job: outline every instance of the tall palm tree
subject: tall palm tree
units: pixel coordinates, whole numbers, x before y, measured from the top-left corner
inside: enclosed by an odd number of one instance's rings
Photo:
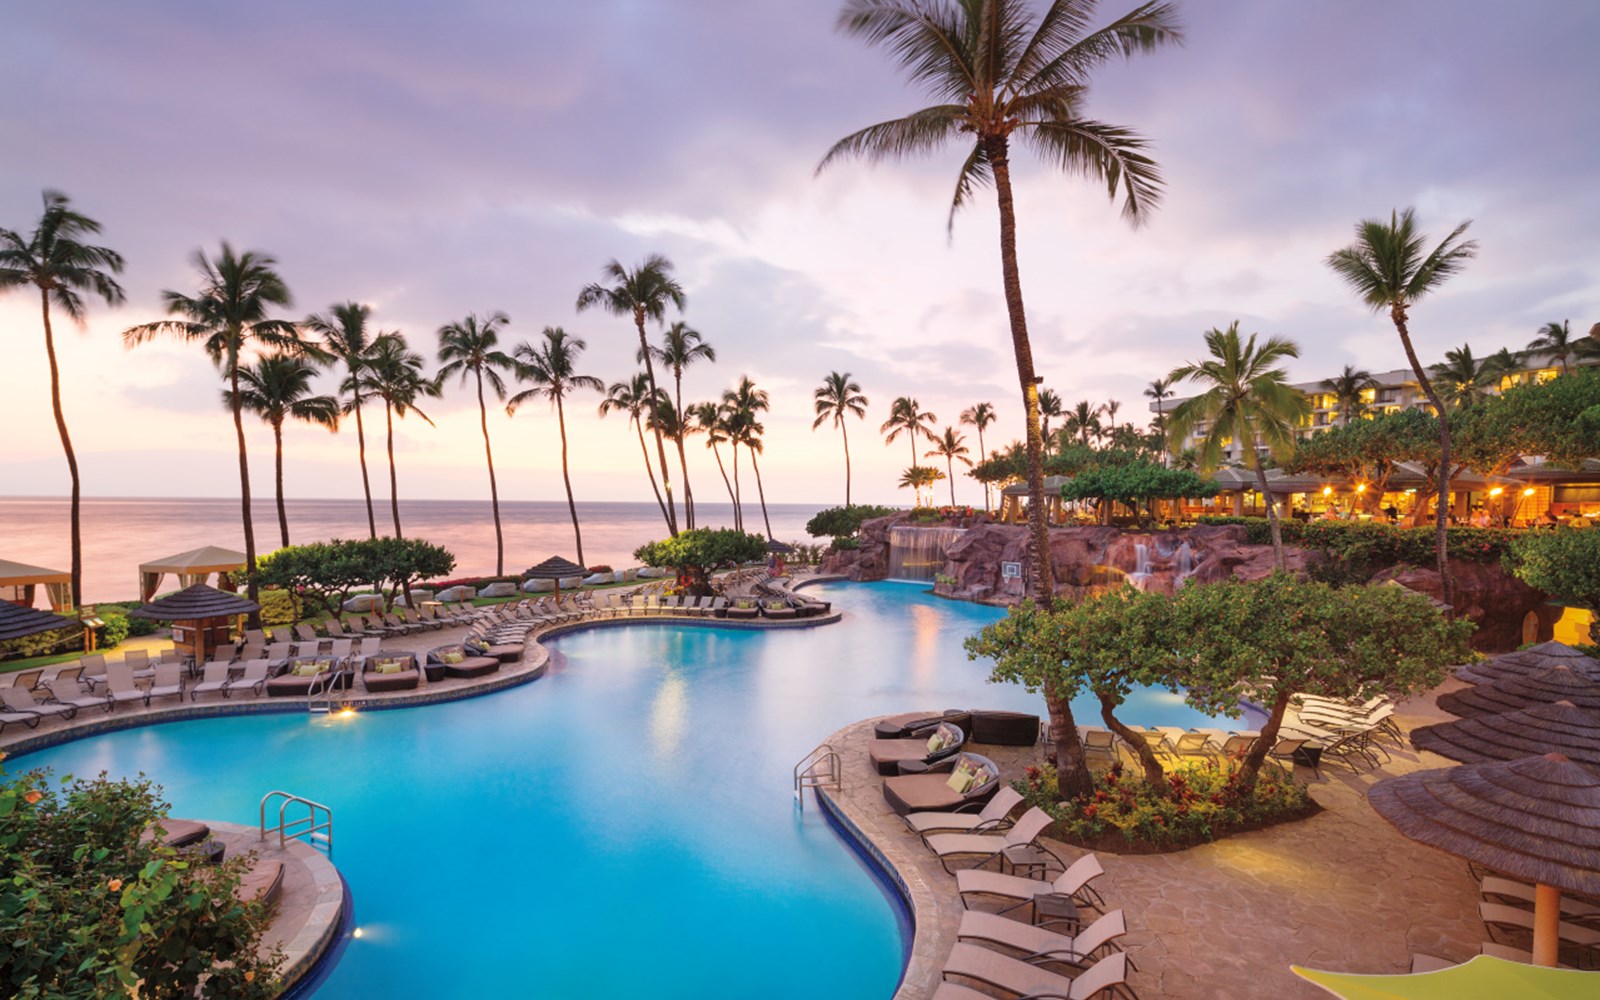
[[[228,386],[238,452],[246,562],[247,595],[252,602],[257,600],[256,551],[252,517],[248,459],[243,425],[240,374],[247,353],[258,348],[287,354],[309,349],[292,321],[267,318],[272,307],[289,308],[293,303],[286,284],[276,270],[276,259],[258,251],[237,252],[225,241],[215,260],[198,250],[192,259],[202,279],[199,294],[193,297],[170,289],[162,293],[168,314],[182,318],[145,323],[124,331],[124,341],[130,348],[164,333],[200,344],[220,371]]]
[[[515,372],[516,361],[498,348],[498,336],[501,328],[510,322],[505,312],[497,311],[480,318],[477,314],[470,314],[463,320],[445,325],[437,331],[439,346],[437,356],[442,366],[437,374],[441,381],[457,374],[464,385],[469,375],[474,378],[480,410],[480,426],[484,440],[491,492],[492,515],[496,534],[496,576],[504,575],[504,548],[497,489],[487,418],[485,382],[498,401],[506,399],[505,383],[500,372]]]
[[[1472,406],[1492,395],[1494,386],[1508,365],[1515,366],[1515,361],[1508,351],[1482,359],[1475,358],[1469,344],[1464,344],[1459,348],[1447,349],[1444,362],[1428,366],[1428,371],[1446,405],[1459,409]]]
[[[1558,361],[1563,374],[1570,372],[1569,360],[1577,351],[1577,344],[1571,335],[1569,319],[1558,322],[1550,321],[1540,328],[1535,338],[1528,343],[1527,350],[1552,354]]]
[[[726,468],[720,456],[719,444],[731,441],[724,409],[715,402],[706,401],[691,406],[691,414],[698,429],[707,435],[707,447],[712,450],[734,508],[734,527],[742,531],[742,515],[735,486],[729,479]]]
[[[1362,398],[1364,392],[1376,388],[1377,382],[1368,371],[1346,364],[1339,375],[1321,382],[1321,388],[1333,396],[1339,410],[1341,427],[1348,426],[1352,417],[1359,416],[1367,407]]]
[[[1066,424],[1069,433],[1077,435],[1082,446],[1087,447],[1091,436],[1098,438],[1102,433],[1098,407],[1088,400],[1080,400],[1066,415]]]
[[[1354,243],[1330,254],[1325,263],[1376,313],[1388,312],[1418,383],[1438,414],[1441,451],[1436,509],[1436,551],[1444,602],[1453,605],[1454,587],[1448,566],[1447,539],[1449,481],[1451,470],[1451,441],[1448,414],[1413,347],[1408,326],[1410,308],[1466,266],[1478,254],[1476,241],[1462,239],[1471,221],[1461,223],[1431,251],[1425,251],[1426,238],[1418,231],[1413,208],[1391,213],[1391,220],[1371,219],[1357,223]]]
[[[630,422],[636,429],[642,455],[654,496],[665,518],[665,504],[656,480],[644,436],[644,425],[646,414],[652,405],[647,375],[642,371],[635,374],[630,381],[613,383],[608,389],[606,398],[599,404],[599,415],[603,417],[614,411],[627,413]]]
[[[302,327],[319,336],[321,346],[334,363],[342,365],[345,373],[339,390],[344,394],[342,413],[355,415],[358,442],[358,457],[371,538],[377,538],[374,508],[366,460],[362,404],[366,388],[364,380],[372,338],[367,330],[371,312],[369,306],[354,302],[332,305],[326,313],[311,315],[301,322]]]
[[[932,441],[934,436],[931,428],[938,420],[934,413],[922,411],[915,397],[897,397],[892,403],[890,416],[880,427],[880,433],[885,433],[885,442],[891,444],[903,434],[907,437],[913,467],[917,464],[916,444],[918,436]]]
[[[1305,395],[1288,383],[1286,370],[1276,366],[1286,358],[1299,357],[1299,348],[1291,341],[1272,336],[1258,346],[1256,334],[1241,342],[1237,320],[1225,330],[1212,329],[1204,335],[1209,357],[1174,368],[1167,378],[1174,383],[1190,380],[1207,387],[1203,393],[1179,404],[1170,414],[1170,437],[1175,442],[1182,442],[1199,423],[1210,425],[1197,446],[1202,474],[1209,474],[1221,464],[1223,448],[1230,439],[1239,442],[1266,503],[1276,566],[1280,571],[1287,568],[1276,507],[1272,501],[1259,448],[1263,444],[1279,462],[1287,461],[1294,449],[1296,424],[1311,410]]]
[[[752,467],[755,473],[764,524],[769,541],[773,537],[764,497],[764,489],[759,468],[758,456],[764,450],[761,438],[765,428],[758,416],[769,409],[768,392],[756,388],[748,375],[742,376],[734,389],[724,391],[723,402],[730,440],[736,445],[744,445],[751,456]],[[737,451],[735,450],[735,484],[737,493]]]
[[[1051,421],[1062,418],[1065,414],[1063,403],[1058,393],[1048,388],[1041,388],[1039,392],[1038,405],[1041,421],[1041,435],[1044,451],[1048,453],[1051,439]]]
[[[525,342],[517,346],[514,353],[518,366],[518,379],[533,383],[532,387],[516,394],[506,403],[507,414],[513,414],[518,406],[531,398],[542,397],[550,400],[557,412],[561,441],[562,471],[574,532],[578,564],[587,567],[582,550],[581,532],[569,474],[568,448],[564,419],[564,398],[573,389],[585,389],[602,392],[607,388],[598,377],[576,374],[577,357],[587,348],[584,340],[570,336],[561,327],[547,327],[542,331],[543,343],[536,348]]]
[[[669,304],[681,312],[687,302],[681,284],[672,276],[673,264],[660,254],[652,254],[631,271],[613,258],[601,271],[610,284],[592,283],[581,289],[575,304],[579,312],[597,306],[614,315],[632,317],[639,339],[639,349],[652,395],[659,391],[645,328],[645,320],[663,321]],[[666,497],[666,516],[670,534],[675,537],[678,532],[676,512],[662,435],[658,431],[655,435],[662,484]]]
[[[122,272],[124,260],[115,250],[83,242],[83,238],[97,234],[102,226],[96,221],[71,209],[66,194],[48,190],[43,192],[43,213],[31,236],[26,239],[12,230],[0,228],[0,291],[30,285],[39,289],[45,348],[50,373],[52,411],[69,470],[71,489],[70,508],[71,586],[73,606],[81,605],[82,554],[80,520],[81,492],[80,472],[61,403],[60,374],[55,351],[51,315],[52,301],[82,328],[86,319],[83,292],[93,293],[111,307],[124,302],[124,292],[111,275]]]
[[[870,401],[861,393],[861,386],[852,379],[851,373],[842,373],[836,371],[830,373],[813,393],[815,417],[813,424],[813,431],[829,420],[841,430],[846,468],[846,506],[851,506],[851,476],[846,417],[851,414],[863,420]]]
[[[1157,413],[1154,423],[1154,427],[1161,441],[1161,457],[1164,465],[1168,463],[1169,451],[1166,445],[1166,417],[1164,409],[1164,401],[1174,396],[1171,380],[1158,378],[1149,382],[1143,392],[1144,396],[1154,401],[1156,405]]]
[[[942,434],[933,438],[933,449],[925,453],[924,457],[943,457],[946,461],[950,487],[951,507],[955,506],[953,462],[958,459],[971,469],[973,462],[968,458],[969,450],[965,444],[964,436],[955,431],[953,427],[947,426]]]
[[[716,350],[705,341],[702,335],[682,321],[674,321],[663,333],[661,346],[651,346],[647,353],[672,371],[674,382],[674,403],[676,414],[684,414],[681,389],[683,369],[698,360],[716,362]],[[692,489],[688,475],[684,439],[689,427],[684,421],[678,421],[673,437],[677,447],[684,487],[684,503],[686,526],[692,530],[696,525]]]
[[[898,488],[909,488],[914,491],[915,505],[920,508],[923,504],[923,489],[930,489],[929,502],[931,507],[931,487],[945,475],[933,467],[913,465],[904,471],[897,483]]]
[[[986,427],[995,422],[996,416],[993,404],[986,402],[979,402],[963,411],[960,416],[961,423],[976,427],[979,440],[979,462],[988,460],[988,453],[984,447],[983,433]],[[989,511],[991,506],[990,483],[984,482],[985,512]]]
[[[1106,418],[1106,422],[1108,430],[1113,430],[1117,427],[1116,418],[1121,406],[1120,402],[1114,399],[1111,399],[1101,406],[1101,412]]]
[[[272,428],[274,440],[276,504],[282,548],[290,545],[283,486],[283,426],[286,420],[293,419],[325,427],[337,432],[340,410],[339,400],[330,395],[313,395],[311,382],[318,370],[317,366],[301,356],[279,354],[260,358],[254,366],[242,366],[239,372],[240,402],[242,408],[259,416]],[[223,389],[222,402],[231,410],[233,403],[231,392]]]
[[[397,332],[384,332],[374,339],[369,350],[366,371],[363,377],[372,393],[385,402],[386,444],[389,468],[391,508],[396,540],[403,538],[399,510],[393,427],[394,420],[415,413],[432,427],[432,420],[416,405],[419,398],[436,398],[442,395],[442,380],[426,376],[423,372],[424,358],[418,353],[410,351],[403,335]]]

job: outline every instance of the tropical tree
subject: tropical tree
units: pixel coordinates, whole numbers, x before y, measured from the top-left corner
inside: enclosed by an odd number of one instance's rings
[[[1426,238],[1418,231],[1413,209],[1392,213],[1389,222],[1374,218],[1357,223],[1354,243],[1330,254],[1325,263],[1376,313],[1388,312],[1418,383],[1438,415],[1441,459],[1437,486],[1436,535],[1437,562],[1445,604],[1454,603],[1454,587],[1448,564],[1447,539],[1449,480],[1451,467],[1449,419],[1443,402],[1414,350],[1408,325],[1410,308],[1462,269],[1478,253],[1476,241],[1462,239],[1471,221],[1461,223],[1431,251],[1425,251]]]
[[[369,350],[365,373],[362,377],[374,395],[383,400],[385,406],[386,444],[389,468],[391,508],[396,540],[403,538],[398,505],[397,473],[394,450],[394,420],[415,413],[432,427],[432,420],[416,405],[419,398],[438,398],[442,393],[442,381],[423,374],[424,358],[418,353],[410,351],[403,335],[397,332],[384,332],[374,339]]]
[[[562,471],[574,532],[578,564],[587,566],[583,554],[581,531],[569,474],[568,446],[564,420],[564,398],[573,389],[585,389],[602,392],[607,388],[598,377],[576,374],[577,358],[587,348],[584,340],[570,336],[561,327],[547,327],[542,331],[543,343],[537,348],[525,342],[516,347],[514,353],[518,366],[517,375],[520,380],[533,383],[531,387],[516,394],[507,402],[506,410],[509,416],[526,400],[541,397],[549,399],[557,412],[561,443]]]
[[[1080,445],[1087,447],[1091,436],[1099,438],[1102,433],[1099,408],[1087,400],[1080,400],[1072,409],[1064,414],[1069,435],[1074,435],[1078,437]]]
[[[984,444],[984,430],[997,419],[993,404],[985,401],[973,405],[962,412],[959,419],[962,424],[975,427],[979,442],[980,462],[988,460],[989,456]],[[991,509],[991,485],[987,480],[983,481],[986,513]]]
[[[717,403],[708,401],[691,405],[690,412],[698,431],[707,434],[707,447],[712,450],[734,509],[734,525],[742,531],[742,514],[735,485],[729,479],[726,468],[720,456],[719,444],[731,442],[725,410]]]
[[[1558,362],[1563,374],[1569,372],[1569,361],[1578,351],[1578,344],[1571,335],[1569,319],[1558,322],[1550,321],[1540,328],[1535,337],[1526,347],[1530,351],[1552,354]]]
[[[885,433],[885,442],[891,444],[903,434],[908,439],[913,467],[917,463],[916,444],[918,436],[932,441],[934,437],[931,427],[938,419],[933,413],[922,411],[916,398],[902,396],[893,401],[889,418],[880,427],[880,433]]]
[[[247,596],[254,602],[258,595],[255,540],[252,517],[248,459],[244,431],[240,373],[249,352],[259,349],[287,354],[311,349],[292,322],[267,317],[272,307],[289,308],[293,302],[286,284],[276,270],[276,259],[258,251],[237,252],[225,241],[215,260],[196,250],[192,260],[201,277],[201,290],[194,297],[169,289],[162,293],[168,314],[180,318],[150,322],[123,331],[124,342],[131,347],[163,334],[200,344],[221,373],[229,391],[239,459],[242,516],[245,545]]]
[[[1225,330],[1212,329],[1204,335],[1209,357],[1176,367],[1167,378],[1175,383],[1191,380],[1206,387],[1202,393],[1179,404],[1170,415],[1169,438],[1180,443],[1202,423],[1208,427],[1198,444],[1201,475],[1209,475],[1220,466],[1225,445],[1237,440],[1266,503],[1276,566],[1284,571],[1286,563],[1276,506],[1270,494],[1260,448],[1264,445],[1278,462],[1286,462],[1294,452],[1296,424],[1311,410],[1305,395],[1288,383],[1286,371],[1277,365],[1285,359],[1300,356],[1296,343],[1273,336],[1258,346],[1255,333],[1241,341],[1237,320]]]
[[[314,395],[311,383],[319,369],[304,357],[281,354],[261,358],[252,366],[242,366],[239,373],[240,403],[242,408],[259,416],[272,428],[274,439],[276,504],[282,547],[290,546],[283,485],[283,426],[286,420],[293,419],[325,427],[331,431],[337,431],[341,404],[334,396]],[[223,404],[231,410],[234,402],[230,392],[224,389],[222,396]]]
[[[1152,426],[1161,439],[1161,455],[1163,464],[1167,463],[1168,451],[1166,444],[1166,417],[1163,402],[1173,396],[1172,383],[1167,379],[1159,378],[1151,381],[1143,391],[1144,395],[1155,403],[1158,412]]]
[[[331,362],[342,366],[345,373],[339,388],[343,395],[342,414],[355,416],[358,441],[358,456],[371,539],[377,537],[374,509],[365,453],[365,441],[362,414],[363,394],[366,388],[364,380],[372,338],[368,330],[371,311],[369,306],[354,302],[332,305],[326,313],[312,315],[303,320],[301,327],[319,336],[321,350],[329,356]]]
[[[676,414],[684,414],[681,389],[683,369],[698,360],[716,362],[716,350],[705,341],[702,335],[682,321],[675,321],[663,333],[660,347],[650,347],[648,352],[654,359],[670,369],[674,379],[674,405]],[[684,507],[687,528],[695,528],[694,502],[687,467],[684,437],[690,430],[686,421],[678,420],[674,437],[679,457],[684,487]]]
[[[80,472],[61,403],[61,380],[54,344],[51,310],[52,301],[82,328],[85,321],[85,291],[101,299],[111,307],[124,301],[123,291],[111,275],[121,272],[125,261],[116,251],[82,241],[98,233],[102,226],[96,221],[71,209],[68,197],[58,191],[43,191],[43,213],[31,236],[25,239],[16,231],[0,228],[0,291],[31,285],[39,290],[45,349],[50,373],[52,411],[69,470],[71,494],[70,505],[71,588],[74,606],[81,604],[82,557],[80,519],[81,493]]]
[[[969,451],[965,444],[965,437],[947,425],[942,435],[933,437],[933,449],[925,453],[924,457],[930,458],[937,457],[945,459],[947,466],[947,477],[950,483],[951,507],[955,506],[953,461],[960,460],[970,469],[973,463],[968,457]]]
[[[458,374],[462,385],[471,376],[475,383],[491,491],[491,505],[496,538],[496,575],[504,575],[504,548],[497,489],[487,418],[485,383],[498,401],[506,400],[506,388],[501,372],[513,373],[517,362],[498,348],[499,330],[510,322],[505,312],[496,311],[483,317],[471,313],[463,320],[445,325],[437,331],[439,345],[437,356],[442,366],[437,374],[441,381]]]
[[[1053,390],[1046,388],[1039,391],[1039,408],[1041,419],[1041,432],[1044,449],[1048,452],[1051,439],[1051,422],[1066,415],[1063,403],[1059,395]]]
[[[1105,419],[1105,429],[1108,434],[1117,428],[1116,418],[1121,406],[1120,402],[1114,399],[1111,399],[1101,406],[1100,410]]]
[[[1444,362],[1428,366],[1429,373],[1446,404],[1455,408],[1469,407],[1493,395],[1493,389],[1508,362],[1515,364],[1508,351],[1502,352],[1505,356],[1493,355],[1483,359],[1475,358],[1469,345],[1464,344],[1459,348],[1447,349]]]
[[[769,409],[769,398],[767,392],[756,388],[749,376],[742,376],[735,388],[724,392],[723,399],[729,438],[734,444],[735,487],[737,492],[737,445],[744,445],[749,453],[756,478],[764,525],[768,539],[773,538],[764,497],[764,490],[759,469],[758,456],[764,450],[761,438],[765,428],[758,416]]]
[[[1362,397],[1365,392],[1376,388],[1378,383],[1368,371],[1346,364],[1340,374],[1321,383],[1321,388],[1333,396],[1339,411],[1341,427],[1348,426],[1352,417],[1360,416],[1367,407]]]
[[[642,455],[654,496],[665,518],[666,513],[665,504],[656,480],[644,436],[644,423],[651,406],[651,395],[646,374],[642,371],[635,374],[630,381],[613,383],[607,390],[607,396],[599,405],[599,415],[603,417],[612,412],[623,412],[628,414],[629,420],[637,432]]]
[[[846,507],[851,506],[851,488],[850,459],[845,418],[849,415],[864,419],[869,400],[861,392],[861,386],[853,380],[849,372],[842,373],[835,371],[826,376],[821,386],[813,391],[815,416],[813,431],[829,420],[841,430],[846,466]]]
[[[580,312],[592,307],[599,307],[614,315],[633,318],[639,339],[639,349],[652,397],[659,391],[651,353],[645,330],[646,319],[662,322],[669,304],[681,312],[687,302],[681,284],[672,276],[673,264],[660,254],[652,254],[631,271],[613,258],[601,271],[610,284],[592,283],[581,289],[576,301],[576,309]],[[669,532],[676,536],[678,529],[665,449],[661,434],[657,431],[655,438],[662,485],[666,498],[666,516]]]
[[[897,483],[897,487],[914,489],[915,505],[921,508],[924,504],[924,489],[930,489],[939,480],[945,478],[944,474],[934,467],[914,465],[904,470]],[[928,501],[931,505],[931,496]]]

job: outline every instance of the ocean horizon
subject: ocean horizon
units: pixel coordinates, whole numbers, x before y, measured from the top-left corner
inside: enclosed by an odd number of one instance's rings
[[[82,501],[83,599],[86,603],[132,600],[138,596],[138,564],[207,545],[244,550],[243,527],[237,498],[147,498],[86,497]],[[399,504],[403,535],[443,545],[456,556],[455,576],[491,575],[495,569],[494,528],[489,500],[406,500]],[[0,558],[60,570],[70,569],[69,498],[0,497]],[[659,506],[649,502],[577,502],[586,565],[637,566],[632,551],[668,533]],[[576,559],[572,526],[566,501],[501,501],[506,573],[516,574],[553,554]],[[285,499],[291,544],[369,537],[365,502],[359,499]],[[791,543],[817,542],[804,532],[804,525],[824,504],[767,504],[774,538]],[[281,547],[275,502],[270,498],[252,500],[257,552],[263,554]],[[697,527],[732,527],[732,503],[696,503]],[[394,534],[389,500],[374,498],[378,534]],[[745,530],[764,534],[760,506],[744,503]],[[163,590],[177,583],[169,577]]]

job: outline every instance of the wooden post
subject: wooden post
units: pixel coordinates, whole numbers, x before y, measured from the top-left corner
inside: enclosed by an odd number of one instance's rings
[[[1534,933],[1532,959],[1534,966],[1554,967],[1558,965],[1558,943],[1560,912],[1560,889],[1540,883],[1535,888]]]

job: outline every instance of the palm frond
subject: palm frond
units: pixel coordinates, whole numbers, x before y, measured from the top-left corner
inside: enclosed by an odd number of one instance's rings
[[[1065,122],[1041,121],[1030,123],[1020,130],[1023,138],[1042,158],[1065,171],[1105,183],[1109,199],[1116,201],[1119,187],[1123,193],[1122,216],[1135,227],[1143,223],[1160,200],[1163,184],[1159,166],[1142,151],[1148,148],[1148,141],[1133,130],[1086,119]]]
[[[899,65],[906,70],[911,80],[948,99],[960,98],[979,89],[971,48],[969,27],[973,19],[954,6],[929,0],[848,0],[835,25],[841,32],[863,38],[868,44],[885,46]]]
[[[834,161],[848,157],[861,157],[871,162],[911,155],[924,155],[937,149],[959,131],[968,114],[968,108],[958,105],[941,105],[922,109],[904,117],[869,126],[843,138],[832,146],[814,169],[819,174]]]

